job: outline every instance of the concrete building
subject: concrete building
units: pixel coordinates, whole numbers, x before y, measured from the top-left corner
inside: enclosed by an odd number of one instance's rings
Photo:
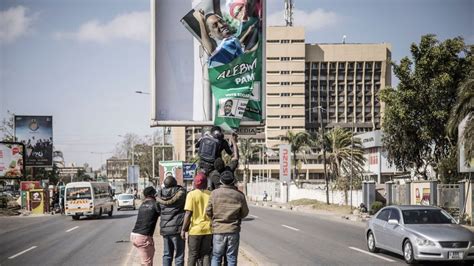
[[[358,132],[372,131],[380,128],[383,106],[378,99],[377,94],[380,90],[391,83],[390,61],[391,59],[390,44],[305,44],[305,32],[303,27],[276,26],[267,28],[266,59],[266,126],[258,129],[256,135],[240,135],[240,138],[252,138],[256,144],[262,147],[262,155],[268,149],[278,152],[278,145],[283,143],[280,137],[290,130],[295,132],[306,131],[318,131],[321,120],[319,114],[320,109],[323,125],[328,128],[337,126],[353,129]],[[194,145],[201,136],[202,127],[176,127],[172,129],[173,143],[177,156],[176,160],[190,161],[198,155]],[[321,156],[313,156],[306,154],[298,156],[301,161],[299,168],[300,179],[323,179],[323,168]],[[251,162],[249,166],[251,176],[279,178],[279,156],[266,156],[263,160]]]

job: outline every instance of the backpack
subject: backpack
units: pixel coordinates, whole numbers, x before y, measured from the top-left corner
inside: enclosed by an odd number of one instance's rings
[[[200,159],[209,163],[214,163],[216,156],[218,152],[219,140],[211,136],[204,136],[201,140],[199,147],[198,153],[200,157]]]

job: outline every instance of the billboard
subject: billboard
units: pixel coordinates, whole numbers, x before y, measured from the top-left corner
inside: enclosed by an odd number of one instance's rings
[[[25,164],[24,166],[25,158],[25,149],[23,144],[15,142],[0,142],[0,178],[8,178],[6,179],[20,178],[25,176]]]
[[[283,182],[290,182],[291,178],[291,145],[287,144],[283,144],[279,146],[280,162],[280,181]]]
[[[264,0],[197,0],[191,1],[157,0],[151,2],[151,62],[152,126],[218,125],[229,131],[240,127],[241,121],[243,125],[262,125],[265,114],[264,104],[265,100],[264,74],[265,22]]]
[[[25,166],[52,166],[53,142],[52,116],[24,116],[16,115],[14,128],[15,130],[15,136],[17,140],[25,145],[26,156],[25,161]]]
[[[138,165],[130,165],[129,167],[128,165],[127,178],[127,183],[130,184],[138,184],[138,182],[140,175],[140,170]]]
[[[160,161],[159,164],[159,170],[160,184],[163,184],[164,178],[169,175],[172,175],[177,181],[178,185],[183,185],[183,162],[181,161]]]

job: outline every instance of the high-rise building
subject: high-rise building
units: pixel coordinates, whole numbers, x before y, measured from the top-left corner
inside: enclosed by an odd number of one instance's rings
[[[391,84],[390,62],[391,58],[391,45],[383,43],[384,44],[306,44],[305,84],[306,107],[306,128],[310,131],[318,130],[323,123],[326,128],[340,127],[348,128],[357,132],[364,132],[380,129],[383,106],[379,99],[378,94],[381,89]]]

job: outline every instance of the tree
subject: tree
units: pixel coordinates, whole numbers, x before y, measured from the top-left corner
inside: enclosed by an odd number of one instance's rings
[[[460,124],[463,119],[469,116],[463,136],[465,148],[465,154],[466,158],[474,158],[474,123],[473,119],[474,107],[474,60],[471,56],[471,70],[466,80],[461,83],[458,89],[456,102],[454,106],[451,111],[451,115],[447,129],[448,131],[448,135],[452,138],[456,138],[458,125]]]
[[[14,135],[14,115],[16,114],[9,112],[11,111],[7,111],[8,117],[3,119],[1,122],[0,127],[0,132],[3,136],[0,139],[1,141],[10,142],[14,142],[16,139]]]
[[[331,130],[325,134],[325,143],[330,174],[336,181],[338,188],[344,190],[345,194],[345,200],[347,205],[347,192],[351,184],[349,181],[350,175],[354,173],[356,176],[360,176],[363,171],[363,166],[365,162],[364,153],[363,149],[361,145],[361,141],[358,137],[353,139],[353,134],[351,131],[337,127]],[[357,180],[353,180],[353,182]]]
[[[308,140],[310,137],[309,133],[305,132],[298,132],[296,133],[290,130],[283,136],[280,136],[282,140],[288,142],[291,146],[291,151],[293,155],[294,174],[293,179],[297,179],[297,153],[299,153],[302,149],[308,145]]]
[[[387,88],[380,91],[380,98],[385,104],[385,112],[382,125],[384,133],[383,143],[388,153],[388,159],[390,163],[403,170],[412,169],[426,179],[427,175],[426,168],[431,164],[436,170],[441,159],[449,155],[450,147],[455,143],[455,139],[448,138],[446,134],[446,127],[451,110],[456,100],[456,90],[467,75],[472,54],[465,49],[464,41],[460,37],[439,42],[434,35],[426,35],[422,37],[419,45],[412,43],[411,48],[412,59],[406,57],[401,60],[399,65],[393,63],[394,72],[400,81],[396,88]]]
[[[246,196],[247,192],[247,186],[249,175],[249,163],[252,158],[254,158],[254,156],[257,151],[258,147],[253,142],[251,138],[244,138],[239,140],[239,144],[240,159],[243,161],[244,165],[244,173],[243,177],[244,189],[244,193]]]

